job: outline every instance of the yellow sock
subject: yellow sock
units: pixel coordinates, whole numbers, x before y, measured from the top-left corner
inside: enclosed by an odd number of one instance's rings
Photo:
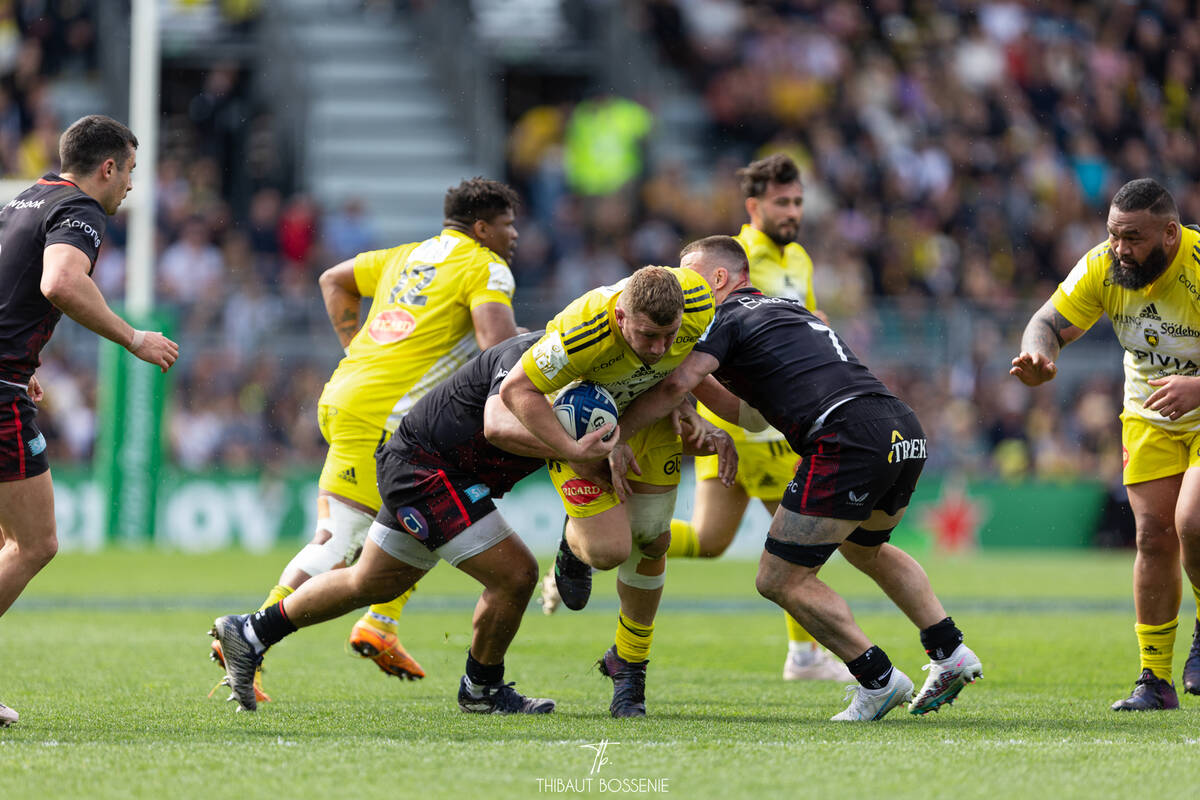
[[[398,633],[398,622],[409,599],[417,587],[415,585],[394,600],[385,603],[372,605],[364,615],[362,619],[376,629],[384,633]]]
[[[271,589],[259,610],[264,609],[279,602],[294,592],[293,588],[282,585],[276,585]]]
[[[814,637],[805,629],[789,614],[785,613],[785,618],[789,642],[802,643],[811,643],[815,641]]]
[[[1194,585],[1191,586],[1195,600],[1197,612],[1197,619],[1200,623],[1200,588]]]
[[[1135,631],[1139,644],[1141,664],[1141,669],[1150,669],[1156,677],[1168,681],[1172,681],[1172,666],[1173,648],[1178,622],[1178,618],[1162,625],[1147,625],[1139,623],[1135,624]]]
[[[685,520],[673,519],[670,527],[671,541],[666,554],[668,558],[677,557],[696,558],[699,553],[699,542],[697,533],[690,521]]]
[[[634,663],[647,660],[653,637],[653,624],[646,626],[631,620],[622,613],[619,613],[618,622],[615,638],[617,654],[620,658],[628,662]]]

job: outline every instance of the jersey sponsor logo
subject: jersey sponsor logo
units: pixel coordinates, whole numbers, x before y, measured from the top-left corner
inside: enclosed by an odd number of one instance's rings
[[[1161,321],[1161,318],[1158,313],[1154,303],[1150,303],[1141,310],[1138,317]]]
[[[1160,325],[1163,334],[1176,337],[1200,337],[1200,330],[1193,329],[1188,326],[1170,322],[1164,322]]]
[[[562,342],[560,335],[556,330],[546,334],[531,350],[533,360],[538,369],[547,380],[551,380],[557,376],[568,363],[568,357]]]
[[[396,511],[396,517],[403,530],[421,541],[428,540],[429,526],[420,511],[412,507],[402,507]]]
[[[899,431],[893,430],[891,438],[891,447],[887,459],[887,463],[897,463],[902,460],[926,458],[926,438],[905,439]]]
[[[515,281],[509,268],[504,262],[489,262],[489,277],[486,289],[493,291],[501,292],[510,297],[515,293]]]
[[[1146,328],[1143,332],[1146,340],[1151,347],[1156,347],[1159,343],[1159,337],[1157,332],[1152,328]]]
[[[44,198],[34,201],[14,199],[8,203],[6,207],[13,208],[14,210],[31,209],[35,209],[40,208],[46,202]]]
[[[570,503],[574,505],[588,505],[603,494],[601,487],[591,481],[581,478],[574,478],[564,482],[561,490],[563,497]]]
[[[664,473],[667,475],[679,474],[681,467],[681,456],[676,455],[668,459],[664,466]]]
[[[698,341],[700,337],[698,335],[694,335],[686,336],[681,335],[676,337],[675,342],[677,344],[685,344],[692,343]]]
[[[80,230],[91,238],[95,247],[99,248],[101,243],[101,235],[92,225],[84,221],[67,217],[62,220],[58,227],[72,228]]]
[[[1183,284],[1184,286],[1192,296],[1194,300],[1200,301],[1200,290],[1185,274],[1180,274],[1178,277],[1179,282]],[[1196,258],[1194,254],[1192,258]]]
[[[623,358],[625,354],[619,354],[608,360],[598,365],[595,369],[597,371],[609,368],[615,364]]]
[[[1194,374],[1200,367],[1190,359],[1183,361],[1176,357],[1125,347],[1126,351],[1134,356],[1136,361],[1149,360],[1152,365],[1173,368],[1176,372]]]
[[[1129,314],[1118,313],[1118,314],[1112,316],[1111,318],[1114,325],[1125,326],[1140,324],[1140,318]]]
[[[490,495],[490,489],[486,484],[480,483],[466,488],[464,492],[469,501],[473,503],[478,502]]]
[[[505,378],[509,373],[509,369],[500,368],[494,377],[494,380],[499,379]]]
[[[1130,460],[1130,454],[1128,448],[1122,445],[1122,460],[1123,468],[1127,467]],[[1200,455],[1200,452],[1197,453]]]
[[[43,434],[39,432],[38,435],[27,443],[29,451],[32,456],[36,456],[42,453],[46,448],[46,440]]]
[[[354,467],[350,467],[341,471],[337,475],[338,479],[357,485],[356,472]]]
[[[415,330],[416,321],[413,315],[405,309],[389,309],[381,312],[372,320],[368,328],[368,333],[372,340],[379,344],[385,345],[397,342],[406,338]]]

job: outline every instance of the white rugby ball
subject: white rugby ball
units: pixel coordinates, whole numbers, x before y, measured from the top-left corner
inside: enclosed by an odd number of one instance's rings
[[[553,408],[557,418],[567,432],[577,440],[589,433],[610,424],[617,424],[618,410],[614,398],[604,387],[589,381],[584,381],[563,391],[555,401]]]

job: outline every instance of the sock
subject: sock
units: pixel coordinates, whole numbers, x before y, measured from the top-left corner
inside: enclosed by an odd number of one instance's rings
[[[671,541],[666,554],[668,558],[677,557],[694,558],[699,556],[699,542],[697,533],[691,522],[686,520],[672,519],[670,527]]]
[[[281,601],[294,592],[293,588],[280,584],[278,584],[271,589],[259,610],[264,609]]]
[[[386,603],[372,605],[364,615],[362,620],[383,633],[398,633],[398,622],[404,608],[412,594],[416,589],[416,584],[399,597]]]
[[[1172,681],[1172,666],[1173,648],[1178,622],[1178,618],[1161,625],[1134,624],[1139,645],[1141,665],[1141,669],[1150,669],[1156,677],[1168,681]]]
[[[615,638],[615,643],[618,657],[628,662],[635,663],[647,660],[653,637],[653,624],[643,625],[628,618],[623,612],[619,612],[618,623]]]
[[[468,649],[465,671],[468,689],[473,695],[478,696],[482,687],[497,685],[503,681],[504,673],[504,666],[503,662],[497,665],[485,665],[476,660]]]
[[[1200,622],[1200,587],[1193,585],[1191,587],[1194,597],[1196,606],[1197,616],[1197,621]]]
[[[261,651],[256,644],[255,652],[262,652],[298,629],[288,618],[282,600],[273,605],[256,612],[248,617],[247,624],[251,630],[246,633],[252,633],[261,645]],[[254,640],[248,635],[247,637],[253,644]]]
[[[892,677],[893,667],[886,653],[876,646],[872,646],[860,656],[847,663],[847,667],[861,685],[868,689],[883,689]]]
[[[946,618],[920,631],[920,638],[922,645],[932,660],[942,660],[950,657],[956,649],[963,641],[963,635],[954,623],[951,617]]]
[[[815,643],[814,637],[809,633],[789,614],[785,613],[785,617],[790,649],[792,644],[804,645],[804,649],[811,649]]]

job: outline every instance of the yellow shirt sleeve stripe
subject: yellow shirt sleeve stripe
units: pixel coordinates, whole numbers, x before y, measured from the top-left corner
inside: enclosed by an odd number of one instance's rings
[[[598,335],[574,345],[566,347],[567,354],[573,354],[605,340],[611,334],[611,330],[607,325],[597,333]]]

